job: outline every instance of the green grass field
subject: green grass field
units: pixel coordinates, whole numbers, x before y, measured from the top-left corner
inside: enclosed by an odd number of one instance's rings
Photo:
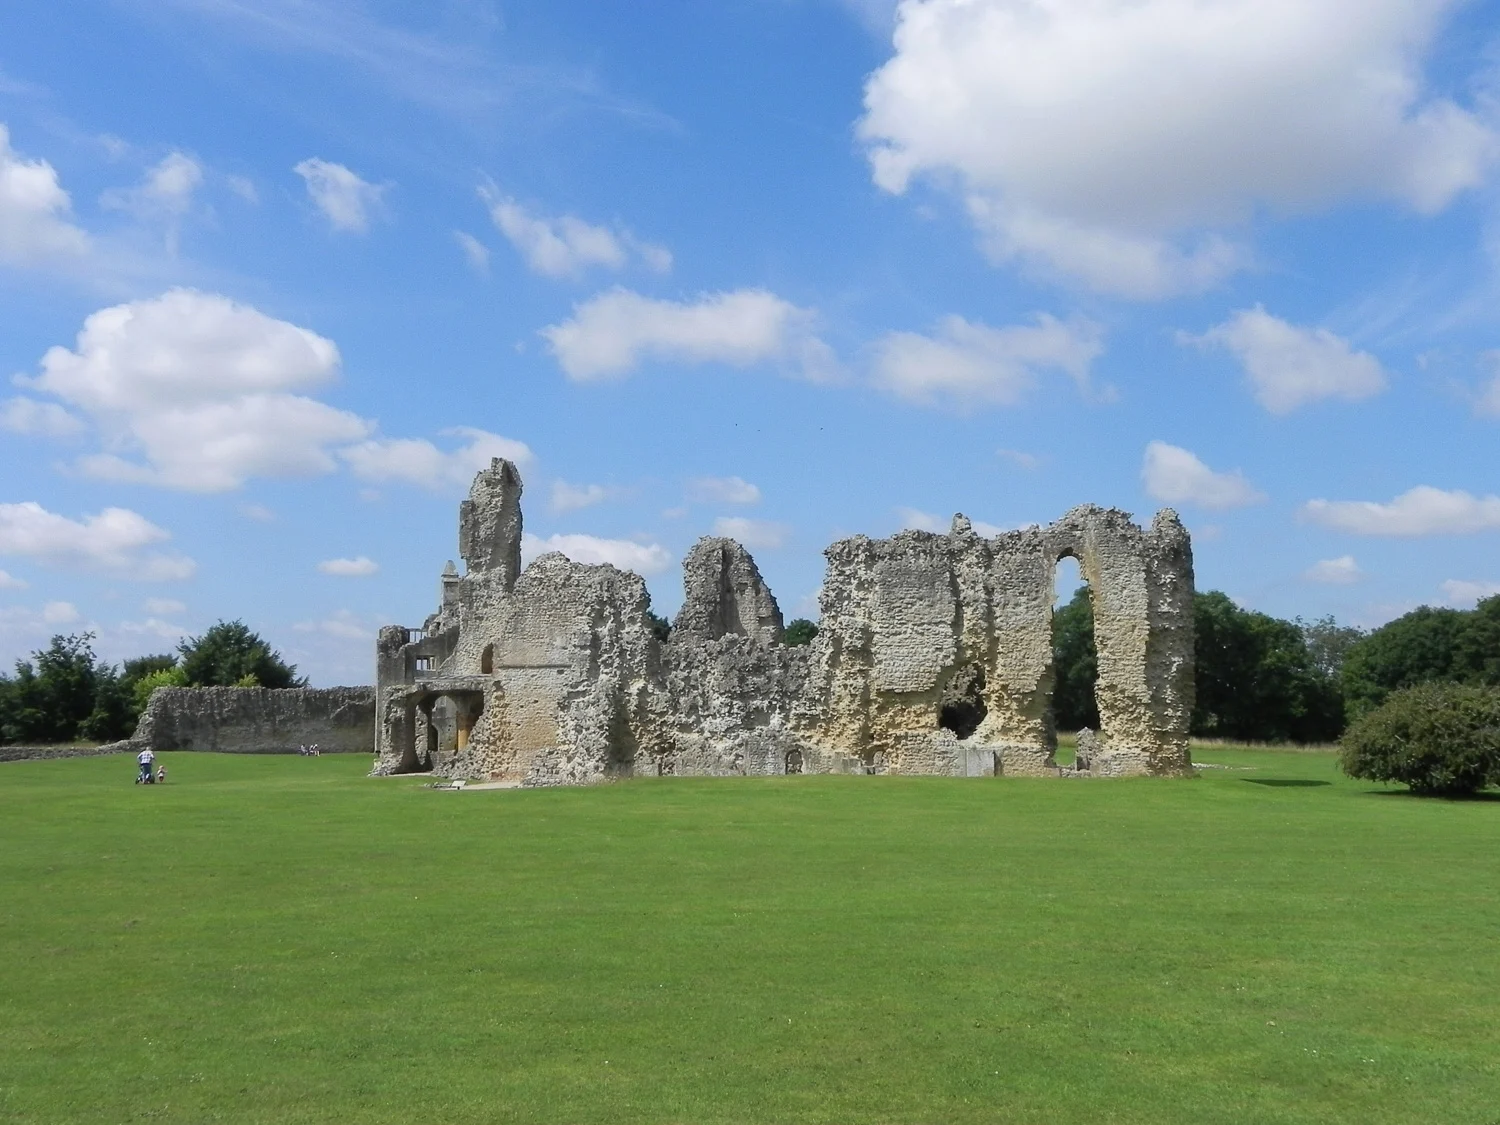
[[[1198,757],[1222,765],[1196,780],[660,779],[585,789],[438,793],[414,779],[366,780],[367,759],[168,754],[169,784],[137,789],[125,757],[0,765],[0,1122],[549,1123],[707,1122],[1244,1123],[1496,1123],[1500,1112],[1500,801],[1428,802],[1339,777],[1332,756],[1213,748]]]

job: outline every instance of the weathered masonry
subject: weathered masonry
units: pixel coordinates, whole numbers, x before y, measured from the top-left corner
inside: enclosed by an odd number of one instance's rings
[[[633,775],[723,775],[843,772],[972,776],[1054,774],[1051,620],[1056,565],[1062,557],[1076,557],[1093,597],[1101,731],[1089,742],[1088,772],[1100,776],[1184,774],[1191,769],[1186,736],[1193,703],[1193,574],[1190,538],[1173,511],[1162,510],[1145,530],[1120,511],[1082,505],[1052,524],[981,538],[960,515],[947,535],[908,531],[880,541],[856,535],[828,548],[819,634],[810,646],[785,646],[781,611],[748,552],[732,539],[704,538],[685,559],[685,600],[666,642],[656,639],[648,625],[649,594],[639,575],[547,553],[521,569],[521,480],[514,465],[499,459],[478,475],[460,510],[459,549],[467,573],[449,563],[441,578],[441,605],[420,629],[386,626],[378,639],[376,774],[427,771],[454,778],[513,780],[532,785],[581,783]]]

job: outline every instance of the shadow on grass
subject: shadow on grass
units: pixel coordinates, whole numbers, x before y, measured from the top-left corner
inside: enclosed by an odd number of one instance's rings
[[[1304,779],[1240,779],[1246,783],[1270,787],[1319,787],[1328,786],[1333,783],[1324,780]]]
[[[1370,791],[1369,795],[1380,797],[1403,798],[1443,802],[1468,803],[1481,803],[1500,802],[1500,791],[1486,791],[1464,794],[1420,794],[1406,788],[1400,789],[1384,789]]]

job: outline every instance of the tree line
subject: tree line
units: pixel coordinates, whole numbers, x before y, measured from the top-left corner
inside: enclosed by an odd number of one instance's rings
[[[305,686],[306,681],[297,677],[296,670],[242,621],[219,622],[204,633],[179,643],[176,652],[138,657],[115,665],[96,658],[93,633],[54,636],[46,649],[34,652],[29,660],[16,661],[14,675],[0,674],[0,744],[88,741],[106,742],[130,737],[152,691],[159,686],[257,686],[273,688]]]
[[[1339,624],[1332,618],[1288,621],[1239,607],[1221,591],[1197,593],[1194,606],[1196,698],[1190,731],[1196,736],[1271,742],[1328,742],[1339,738],[1348,723],[1378,708],[1393,692],[1420,684],[1439,682],[1476,686],[1500,685],[1500,595],[1483,600],[1474,610],[1421,607],[1371,632]],[[1082,585],[1052,619],[1056,678],[1054,706],[1059,729],[1099,728],[1093,687],[1098,674],[1089,588]]]

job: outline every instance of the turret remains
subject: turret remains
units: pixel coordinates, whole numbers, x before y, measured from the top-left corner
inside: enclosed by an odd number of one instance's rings
[[[980,537],[960,515],[947,535],[907,530],[883,541],[857,536],[829,546],[818,635],[809,646],[784,645],[782,613],[750,554],[733,539],[703,538],[685,558],[685,600],[666,642],[653,635],[647,614],[651,599],[641,576],[606,565],[585,565],[553,552],[520,567],[522,481],[513,463],[497,459],[477,479],[460,509],[460,552],[467,574],[449,564],[441,578],[442,604],[420,629],[386,626],[377,640],[377,774],[427,771],[450,778],[509,780],[529,785],[578,784],[625,776],[868,773],[970,776],[1055,774],[1051,622],[1056,564],[1075,556],[1092,592],[1099,671],[1096,689],[1102,728],[1091,739],[1088,772],[1098,777],[1190,773],[1187,734],[1193,702],[1193,572],[1190,538],[1173,511],[1163,510],[1144,531],[1121,511],[1082,505],[1051,525]]]

